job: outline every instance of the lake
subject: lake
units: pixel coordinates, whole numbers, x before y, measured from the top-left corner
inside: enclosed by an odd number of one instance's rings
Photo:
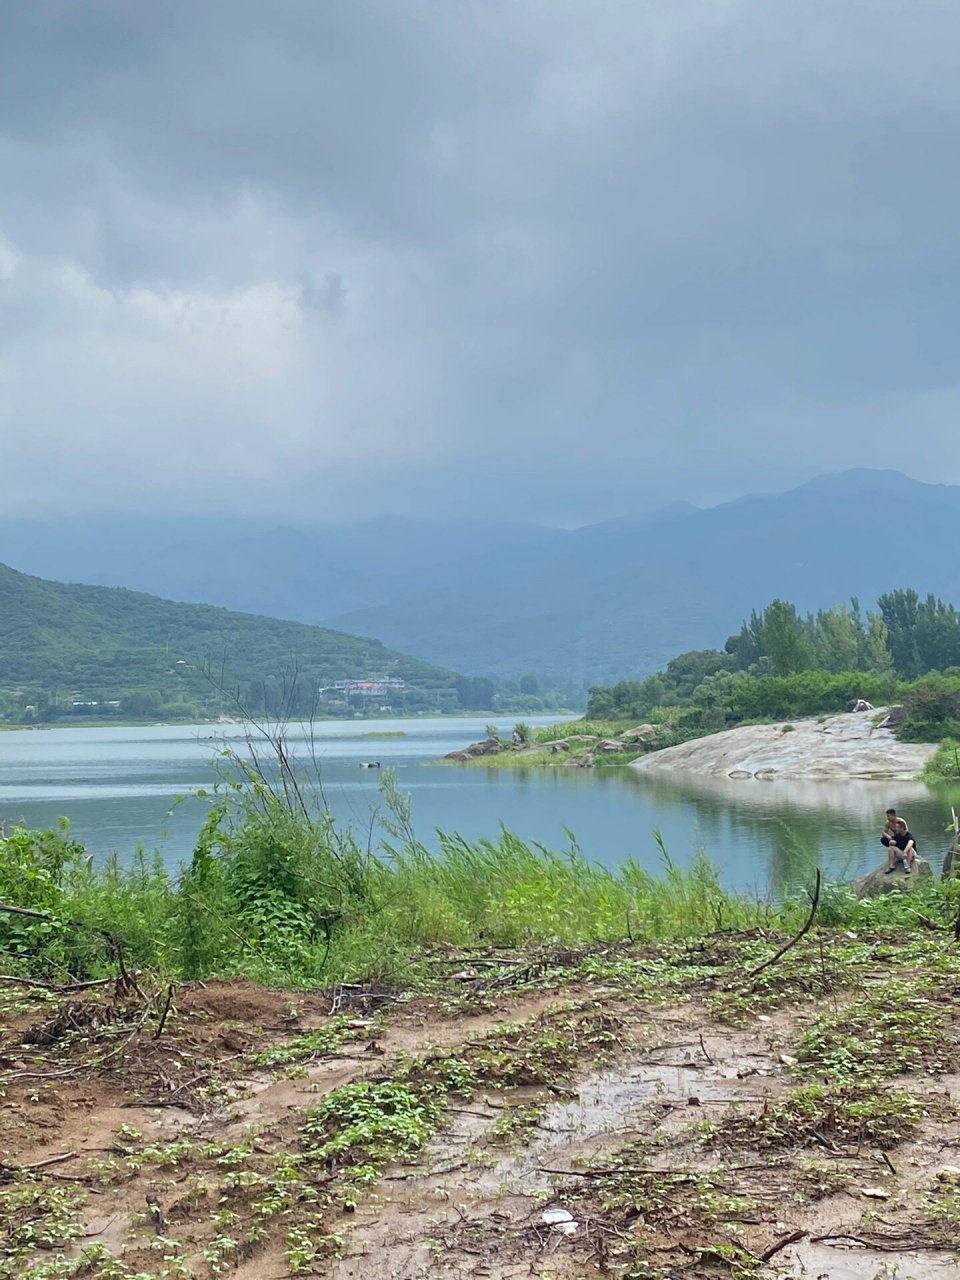
[[[411,796],[414,825],[423,840],[431,844],[435,828],[460,831],[467,838],[496,837],[501,822],[525,839],[557,848],[566,847],[570,830],[586,854],[612,867],[632,857],[656,871],[664,865],[654,834],[658,829],[672,860],[686,866],[702,848],[719,867],[725,886],[778,896],[809,880],[811,868],[819,864],[829,877],[853,877],[881,863],[878,838],[884,809],[891,803],[907,815],[921,852],[938,870],[949,842],[944,833],[952,804],[960,808],[960,791],[934,791],[915,783],[832,783],[734,781],[673,776],[649,777],[627,769],[490,770],[437,764],[442,755],[482,736],[490,715],[470,718],[323,722],[314,726],[314,748],[328,805],[337,818],[367,833],[382,807],[378,771],[359,767],[371,759],[395,770],[400,788]],[[139,843],[160,850],[171,867],[188,858],[207,805],[192,793],[216,781],[216,758],[222,745],[244,748],[241,726],[154,726],[55,729],[0,733],[0,816],[7,825],[49,826],[65,815],[99,862],[115,850],[125,862]],[[516,716],[495,718],[501,733],[508,733]],[[556,722],[557,717],[525,717],[533,727]]]

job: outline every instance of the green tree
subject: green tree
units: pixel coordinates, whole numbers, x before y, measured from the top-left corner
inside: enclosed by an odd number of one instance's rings
[[[157,691],[142,689],[132,691],[122,698],[122,709],[124,713],[137,717],[149,717],[156,714],[160,701]]]
[[[667,685],[673,685],[673,700],[681,703],[687,701],[692,695],[695,689],[708,677],[722,670],[731,669],[735,664],[731,655],[712,650],[686,651],[669,661],[664,673],[664,680]]]
[[[919,606],[919,598],[917,592],[911,589],[899,589],[879,596],[877,603],[888,634],[888,645],[895,670],[903,679],[915,679],[920,673],[920,663],[916,635],[916,628]]]
[[[455,689],[461,705],[464,709],[477,710],[489,710],[493,708],[495,689],[493,681],[485,677],[476,677],[458,676],[455,681]]]
[[[735,669],[746,670],[761,659],[763,651],[760,635],[760,619],[754,610],[749,624],[744,622],[739,632],[727,638],[724,648],[725,652],[732,658]]]
[[[932,671],[941,671],[960,663],[960,616],[954,608],[930,593],[918,607],[916,626],[916,641],[921,673]]]
[[[861,629],[857,624],[859,620],[845,605],[838,605],[828,610],[818,612],[816,618],[814,647],[817,667],[832,672],[853,671],[859,669],[863,645]]]
[[[803,622],[798,615],[795,606],[776,598],[763,612],[760,633],[764,654],[769,657],[773,675],[787,675],[807,669],[812,665],[813,655]]]
[[[889,638],[888,629],[881,615],[870,613],[868,619],[865,640],[864,659],[861,664],[864,669],[881,673],[891,672],[894,666],[888,642]]]

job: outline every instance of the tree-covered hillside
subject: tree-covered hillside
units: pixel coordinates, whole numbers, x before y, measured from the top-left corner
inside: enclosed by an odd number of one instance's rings
[[[235,695],[249,711],[306,713],[317,707],[318,689],[327,688],[318,709],[344,713],[373,701],[345,698],[331,688],[336,680],[396,677],[405,683],[377,700],[399,710],[488,708],[494,691],[490,681],[471,680],[385,648],[380,642],[322,628],[234,612],[212,606],[174,603],[124,589],[61,584],[31,577],[0,564],[0,713],[8,719],[48,719],[60,716],[123,714],[134,716],[208,714],[236,710]]]
[[[862,698],[874,704],[900,702],[905,710],[899,736],[918,741],[936,741],[946,736],[960,736],[960,612],[931,593],[922,599],[914,589],[897,589],[880,595],[876,611],[862,611],[858,600],[803,616],[792,603],[777,599],[749,618],[721,649],[698,650],[679,654],[658,673],[642,680],[591,688],[587,716],[594,719],[667,720],[680,739],[713,732],[746,720],[780,720],[843,710],[850,701]]]

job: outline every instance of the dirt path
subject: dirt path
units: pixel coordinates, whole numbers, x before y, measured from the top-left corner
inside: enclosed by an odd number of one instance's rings
[[[954,1010],[960,1003],[960,959],[935,937],[908,943],[929,978],[895,989],[874,981],[886,947],[904,957],[904,941],[822,934],[755,979],[744,977],[756,956],[773,953],[775,939],[719,937],[691,947],[617,948],[571,957],[565,971],[545,974],[543,988],[514,992],[496,982],[402,1003],[363,996],[331,1018],[331,996],[268,992],[245,983],[219,983],[181,992],[161,1036],[154,1039],[136,1001],[124,1005],[105,990],[65,1003],[5,992],[0,1064],[5,1074],[0,1163],[0,1276],[25,1280],[236,1277],[247,1280],[313,1275],[335,1280],[627,1276],[642,1280],[677,1276],[841,1280],[940,1280],[960,1276],[954,1245],[960,1223],[960,1055]]]

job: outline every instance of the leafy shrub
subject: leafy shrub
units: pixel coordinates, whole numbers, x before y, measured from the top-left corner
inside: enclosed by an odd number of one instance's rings
[[[4,913],[0,914],[0,951],[11,959],[15,968],[29,965],[32,969],[42,971],[51,963],[65,965],[69,958],[69,931],[60,918],[67,900],[63,885],[68,870],[79,863],[85,854],[83,847],[69,839],[67,823],[58,831],[49,830],[33,832],[20,827],[14,828],[10,836],[0,841],[0,899],[29,911],[44,913],[42,918]]]
[[[136,851],[131,866],[122,869],[115,856],[96,870],[84,846],[71,838],[65,819],[57,830],[31,831],[18,827],[0,843],[0,901],[42,914],[37,917],[0,912],[0,948],[17,967],[35,974],[69,976],[82,979],[97,975],[123,951],[145,963],[161,963],[172,918],[173,895],[171,882],[157,854],[149,860],[141,848]]]
[[[764,719],[783,720],[845,710],[850,701],[861,697],[875,704],[887,702],[896,697],[898,685],[894,677],[863,672],[830,673],[825,671],[809,670],[786,676],[764,676],[739,683],[731,693],[728,714],[735,721]]]
[[[960,738],[960,678],[930,675],[904,687],[902,697],[905,718],[898,731],[898,736],[905,741],[933,742],[946,737]]]
[[[948,738],[941,743],[936,753],[927,763],[921,775],[922,779],[927,782],[955,782],[960,781],[960,742],[953,738]]]

